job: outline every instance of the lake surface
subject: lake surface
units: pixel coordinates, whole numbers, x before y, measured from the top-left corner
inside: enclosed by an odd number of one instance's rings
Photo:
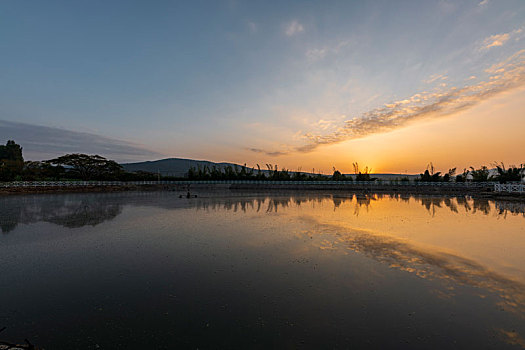
[[[0,340],[22,343],[24,338],[47,349],[218,348],[412,348],[416,349],[525,348],[525,204],[458,197],[303,194],[200,193],[198,198],[181,198],[173,192],[126,193],[0,196],[0,328],[7,327],[0,335]]]

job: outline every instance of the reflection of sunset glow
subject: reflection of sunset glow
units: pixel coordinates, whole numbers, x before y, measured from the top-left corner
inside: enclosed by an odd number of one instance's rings
[[[228,200],[206,200],[196,204],[198,210],[241,210],[246,213],[254,212],[277,213],[289,219],[296,218],[306,222],[311,229],[302,232],[299,237],[310,238],[311,244],[325,251],[343,250],[350,249],[394,268],[412,273],[424,279],[439,279],[446,283],[456,284],[479,288],[479,297],[488,291],[497,294],[505,308],[525,315],[525,258],[522,254],[525,238],[523,234],[525,207],[523,203],[490,200],[485,198],[414,196],[403,194],[388,195],[374,194],[341,195],[255,198],[232,198]]]
[[[512,331],[501,329],[500,330],[499,328],[500,336],[506,343],[519,346],[523,348],[525,348],[525,339],[522,338],[516,331],[512,330]]]
[[[392,348],[400,341],[425,338],[419,345],[439,344],[438,348],[444,348],[453,341],[465,349],[475,340],[481,349],[488,340],[490,347],[523,346],[525,311],[525,258],[522,253],[525,245],[525,206],[521,203],[479,198],[423,195],[347,193],[322,194],[318,192],[248,193],[241,191],[198,192],[198,197],[181,198],[174,191],[93,194],[15,196],[3,197],[0,206],[8,210],[0,211],[0,243],[7,248],[3,257],[3,283],[17,287],[0,289],[6,307],[26,310],[16,315],[21,333],[26,331],[26,314],[37,313],[38,327],[48,322],[50,309],[60,309],[64,299],[72,303],[84,300],[77,312],[69,313],[59,322],[91,312],[93,301],[93,289],[99,290],[98,301],[105,310],[116,309],[105,313],[125,326],[120,305],[133,305],[123,310],[149,310],[153,305],[152,319],[164,314],[150,329],[158,329],[172,316],[185,325],[198,304],[196,321],[212,319],[212,327],[222,324],[230,310],[240,312],[227,319],[227,329],[237,329],[241,323],[259,331],[262,318],[272,336],[276,328],[290,330],[281,322],[284,318],[300,327],[297,334],[315,333],[319,323],[324,326],[319,345],[324,344],[327,334],[334,334],[338,344],[347,344],[336,335],[354,328],[359,339],[375,339],[378,330],[383,334],[380,348]],[[42,300],[56,300],[38,312]],[[35,293],[31,299],[17,290]],[[116,297],[107,302],[108,290]],[[62,298],[56,298],[58,289],[62,291]],[[150,300],[161,303],[155,307]]]
[[[448,283],[452,282],[456,284],[465,285],[478,288],[480,298],[487,290],[500,296],[503,305],[506,309],[517,312],[525,318],[525,284],[506,277],[472,260],[447,252],[438,250],[432,247],[418,245],[408,241],[365,231],[345,231],[338,227],[325,226],[325,230],[335,233],[335,240],[331,245],[332,250],[337,247],[344,248],[360,253],[394,268],[416,274],[419,277],[427,279],[439,279]],[[324,239],[321,249],[325,249],[328,240]],[[449,290],[453,290],[452,283]]]
[[[249,218],[256,220],[264,219],[266,215],[274,216],[276,222],[301,222],[305,227],[289,233],[323,251],[353,251],[367,256],[393,268],[409,272],[426,279],[437,279],[478,288],[481,296],[484,290],[498,294],[506,308],[525,312],[525,258],[522,253],[522,248],[525,244],[524,226],[525,214],[525,204],[518,202],[496,201],[487,198],[416,196],[404,194],[350,194],[322,195],[312,192],[310,195],[250,196],[237,196],[198,198],[188,201],[173,201],[169,194],[162,194],[153,202],[147,200],[148,196],[140,197],[134,196],[133,205],[159,206],[168,209],[183,208],[187,205],[199,215],[209,212],[229,212],[234,215],[241,215],[242,220]],[[6,235],[19,224],[45,221],[71,228],[97,224],[118,217],[123,211],[121,201],[126,198],[127,194],[110,194],[95,196],[86,196],[77,202],[66,196],[54,198],[44,206],[40,206],[36,196],[25,197],[23,205],[12,206],[13,197],[3,198],[4,206],[10,208],[9,217],[0,218],[0,225]],[[288,232],[272,236],[274,240],[284,239]],[[252,240],[250,244],[257,246],[258,242]]]

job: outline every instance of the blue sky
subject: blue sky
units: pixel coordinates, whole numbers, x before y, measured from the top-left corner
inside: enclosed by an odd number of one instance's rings
[[[491,81],[496,74],[486,71],[492,66],[511,60],[521,69],[525,32],[525,0],[446,1],[190,1],[40,1],[3,0],[0,6],[0,120],[22,124],[0,124],[0,139],[16,138],[13,131],[36,126],[62,129],[69,135],[75,132],[96,136],[98,141],[114,139],[142,151],[122,153],[108,149],[106,156],[127,161],[171,156],[235,162],[277,162],[290,167],[297,165],[291,156],[304,146],[321,152],[325,144],[350,142],[355,136],[341,136],[341,131],[352,118],[365,118],[373,111],[420,94],[431,94]],[[370,124],[357,123],[352,132],[362,137],[406,126],[405,119],[385,128],[370,128]],[[43,142],[25,146],[26,157],[43,158],[59,151]],[[90,149],[89,137],[79,137],[78,152],[96,152],[100,149]],[[512,88],[521,87],[523,75],[520,69],[514,75]],[[508,78],[497,93],[507,90]],[[418,122],[419,117],[411,118],[409,124]]]

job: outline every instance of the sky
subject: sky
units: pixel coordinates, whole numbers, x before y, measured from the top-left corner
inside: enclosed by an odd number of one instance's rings
[[[497,161],[518,165],[525,162],[525,0],[408,1],[144,1],[47,1],[1,0],[0,5],[0,143],[12,139],[23,146],[25,159],[43,160],[67,153],[98,154],[122,162],[150,160],[172,157],[231,162],[250,165],[271,163],[293,170],[331,173],[334,167],[345,173],[353,172],[352,162],[371,167],[374,172],[420,173],[431,161],[437,170],[487,165]]]

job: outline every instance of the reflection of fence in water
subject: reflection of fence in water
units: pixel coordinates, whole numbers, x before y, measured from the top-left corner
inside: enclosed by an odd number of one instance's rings
[[[496,208],[499,212],[499,213],[503,215],[507,215],[507,213],[511,213],[513,215],[517,215],[522,214],[525,218],[525,203],[515,202],[502,202],[496,201],[495,204]]]

